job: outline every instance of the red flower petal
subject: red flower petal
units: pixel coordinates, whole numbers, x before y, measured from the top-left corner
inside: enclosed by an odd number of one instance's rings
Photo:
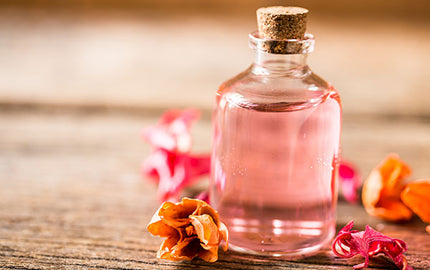
[[[142,164],[142,173],[155,181],[158,185],[158,192],[157,194],[159,201],[176,200],[181,190],[197,181],[199,176],[208,174],[210,170],[210,155],[195,155],[170,152],[163,149],[158,149],[151,154]]]
[[[184,111],[172,110],[165,112],[157,125],[149,127],[143,129],[142,134],[143,138],[149,142],[152,146],[174,152],[181,152],[183,153],[191,151],[192,140],[190,130],[191,126],[199,118],[199,111],[195,109],[182,110]]]
[[[353,203],[357,203],[359,199],[359,193],[358,191],[362,183],[362,179],[360,175],[355,167],[352,163],[341,160],[339,168],[339,175],[341,191],[343,196],[348,202]]]
[[[190,154],[192,143],[192,139],[190,130],[192,125],[199,116],[199,111],[195,109],[188,109],[183,111],[175,110],[170,110],[163,114],[158,124],[144,129],[142,133],[143,138],[151,144],[155,149],[142,164],[142,173],[158,185],[158,198],[160,201],[175,200],[183,188],[196,182],[199,176],[208,174],[210,169],[210,154],[200,155],[194,155]]]
[[[403,254],[407,249],[406,243],[401,240],[388,237],[368,226],[366,226],[366,230],[364,231],[351,230],[353,226],[353,221],[351,221],[341,230],[335,239],[332,246],[333,253],[337,256],[344,258],[350,258],[356,255],[361,255],[365,258],[365,262],[354,266],[354,269],[359,269],[368,267],[369,261],[371,257],[383,254],[392,259],[398,268],[404,270],[412,270],[413,268],[407,264],[406,259]]]

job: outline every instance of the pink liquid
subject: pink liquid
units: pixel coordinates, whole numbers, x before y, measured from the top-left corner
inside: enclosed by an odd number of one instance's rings
[[[309,98],[302,102],[258,104],[243,103],[240,95],[227,93],[220,97],[214,121],[214,129],[215,133],[212,166],[211,202],[219,212],[222,220],[228,227],[230,235],[230,246],[245,252],[275,255],[295,255],[313,253],[327,243],[333,237],[335,230],[336,190],[336,179],[340,134],[341,109],[337,93],[333,91],[314,93],[318,98]]]

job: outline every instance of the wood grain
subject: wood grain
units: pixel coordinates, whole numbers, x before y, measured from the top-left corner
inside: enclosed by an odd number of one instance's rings
[[[155,187],[142,179],[139,173],[139,164],[151,149],[139,139],[140,127],[156,122],[157,117],[116,114],[98,114],[22,112],[7,112],[0,115],[0,269],[7,269],[263,269],[352,269],[353,265],[361,262],[360,257],[348,260],[333,257],[326,248],[319,254],[305,259],[291,260],[243,255],[231,251],[221,252],[219,261],[212,264],[197,260],[190,262],[173,262],[156,259],[156,253],[162,239],[150,235],[145,228],[158,204],[155,197]],[[393,151],[401,150],[421,175],[430,175],[428,167],[419,168],[430,155],[428,132],[430,128],[426,121],[363,119],[348,119],[344,126],[344,152],[366,173],[371,164],[376,164],[390,146]],[[354,206],[340,202],[338,209],[338,229],[352,219],[356,220],[356,228],[363,229],[366,223],[390,236],[403,239],[409,246],[407,256],[414,269],[430,269],[430,236],[424,230],[425,225],[417,219],[405,224],[391,224],[369,217],[359,205]],[[203,118],[194,128],[196,151],[209,151],[210,123]],[[370,269],[396,269],[394,265],[383,258],[372,260]],[[407,128],[408,137],[400,132]]]

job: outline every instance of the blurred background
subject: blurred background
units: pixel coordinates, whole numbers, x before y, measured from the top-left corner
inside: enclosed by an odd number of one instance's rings
[[[68,178],[91,177],[105,180],[113,175],[126,179],[137,179],[139,164],[150,149],[139,137],[140,128],[155,123],[162,112],[168,109],[194,107],[203,110],[203,119],[194,130],[196,151],[210,151],[210,117],[216,91],[220,83],[245,69],[253,61],[252,52],[248,47],[248,34],[256,29],[255,11],[258,7],[273,5],[299,5],[310,9],[308,30],[316,36],[316,46],[308,61],[315,72],[333,83],[341,94],[344,111],[343,153],[346,158],[357,163],[365,173],[389,152],[397,152],[413,163],[418,176],[430,175],[427,165],[430,158],[430,2],[425,0],[302,1],[222,0],[157,0],[20,0],[0,1],[0,170],[2,177],[10,179],[32,179],[38,176],[56,181],[64,176],[66,167]]]
[[[2,105],[52,106],[58,108],[78,107],[96,109],[110,107],[114,110],[131,109],[140,110],[191,106],[211,111],[214,93],[221,82],[245,69],[252,60],[252,53],[248,46],[248,34],[256,29],[255,9],[269,5],[301,5],[311,10],[308,30],[316,36],[316,47],[310,58],[310,64],[316,72],[331,81],[342,92],[345,114],[383,114],[430,115],[429,101],[423,97],[430,87],[428,66],[430,62],[430,2],[423,0],[408,0],[323,1],[312,0],[292,1],[241,1],[157,0],[43,0],[0,1],[0,101]]]

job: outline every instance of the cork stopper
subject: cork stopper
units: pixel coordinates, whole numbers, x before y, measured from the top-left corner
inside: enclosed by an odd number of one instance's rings
[[[257,19],[260,38],[275,40],[292,39],[303,39],[306,31],[306,27],[308,10],[300,7],[293,7],[273,6],[271,7],[265,7],[257,10]]]

